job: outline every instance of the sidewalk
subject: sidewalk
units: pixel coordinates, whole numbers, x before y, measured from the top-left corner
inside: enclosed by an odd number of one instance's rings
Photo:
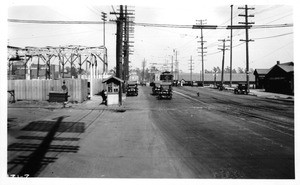
[[[290,95],[275,93],[267,92],[263,89],[250,89],[250,91],[249,95],[260,97],[262,97],[272,99],[278,99],[285,100],[294,101],[294,95]],[[231,91],[233,92],[234,91],[234,87],[225,87],[225,90]]]
[[[102,97],[94,95],[91,100],[87,100],[81,103],[67,103],[64,107],[63,103],[50,102],[46,101],[17,101],[14,103],[7,103],[7,126],[9,130],[8,137],[11,142],[15,141],[14,134],[24,127],[29,123],[36,121],[45,120],[51,120],[53,116],[58,117],[64,114],[72,114],[76,112],[74,115],[76,116],[78,112],[94,111],[104,111],[106,110],[114,112],[122,112],[126,111],[125,102],[125,97],[123,97],[123,105],[121,106],[117,105],[113,105],[107,106],[104,104],[102,104]]]
[[[22,101],[17,101],[14,103],[8,103],[7,106],[9,108],[35,108],[54,109],[64,109],[63,104],[63,103],[54,102],[42,101],[35,101],[26,100]],[[84,108],[91,109],[114,109],[123,106],[113,105],[107,106],[104,104],[102,104],[102,97],[97,95],[94,95],[91,100],[87,100],[81,103],[67,103],[65,107],[65,109],[69,108],[78,109],[86,109]],[[123,95],[122,101],[125,102],[126,98],[126,97],[127,96]]]
[[[96,95],[90,100],[80,103],[67,105],[65,109],[60,105],[50,105],[53,107],[57,106],[59,108],[52,110],[41,108],[10,108],[10,112],[15,111],[19,112],[13,116],[23,117],[25,112],[32,111],[47,111],[43,115],[35,118],[35,120],[28,120],[17,127],[9,130],[8,157],[8,174],[30,174],[30,177],[50,177],[93,178],[171,178],[185,177],[190,178],[195,177],[193,172],[179,160],[177,156],[171,151],[165,142],[165,137],[153,122],[149,112],[150,106],[142,91],[139,96],[130,98],[123,102],[123,106],[106,106],[102,104],[102,98]],[[34,113],[29,112],[28,117]],[[45,103],[43,107],[47,107]]]
[[[292,95],[281,94],[277,93],[265,92],[264,89],[250,89],[250,93],[248,94],[259,97],[263,97],[273,99],[281,99],[290,100],[294,100],[294,96]]]

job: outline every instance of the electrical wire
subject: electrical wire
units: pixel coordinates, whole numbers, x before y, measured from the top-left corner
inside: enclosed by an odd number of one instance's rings
[[[265,24],[268,24],[279,20],[289,16],[293,14],[291,13],[290,13],[286,15],[276,19]]]
[[[111,6],[112,8],[115,16],[116,18],[117,19],[119,18],[117,17],[116,12],[112,4]]]
[[[253,62],[258,60],[262,60],[261,59],[266,57],[281,49],[291,44],[292,42],[292,41],[278,48],[263,56],[253,60]]]
[[[267,12],[268,11],[276,9],[282,6],[280,5],[273,5],[275,6],[271,6],[268,8],[263,9],[259,11],[255,12],[255,16],[256,15]]]
[[[278,35],[270,36],[266,37],[254,38],[252,39],[257,40],[266,39],[279,37],[289,35],[294,33],[292,32],[288,32],[290,33],[286,33]]]
[[[98,17],[100,16],[97,11],[96,13],[93,9],[89,8],[91,7],[85,6]]]
[[[99,21],[59,21],[39,20],[30,20],[12,19],[8,19],[8,22],[18,23],[22,23],[41,24],[103,24],[103,22]],[[192,29],[193,25],[183,25],[169,24],[165,24],[145,23],[133,23],[134,26],[153,27],[157,27],[174,28],[185,28]],[[249,28],[251,29],[270,28],[276,28],[289,27],[293,27],[293,24],[291,23],[287,23],[285,24],[264,25],[253,25]],[[228,26],[217,26],[216,29],[228,29]],[[108,21],[107,23],[111,24],[115,24],[115,22],[113,21]]]
[[[24,37],[10,38],[10,40],[17,40],[28,39],[32,39],[43,38],[54,37],[68,35],[73,35],[82,34],[94,32],[96,31],[86,31],[84,32],[68,33],[57,34],[49,35],[36,36]]]

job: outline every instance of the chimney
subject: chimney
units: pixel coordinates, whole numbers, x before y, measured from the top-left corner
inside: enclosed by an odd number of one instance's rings
[[[280,61],[277,61],[277,65],[281,64],[280,63]]]

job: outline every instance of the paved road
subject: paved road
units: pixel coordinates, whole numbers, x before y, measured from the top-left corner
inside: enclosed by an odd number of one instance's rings
[[[66,177],[153,178],[246,178],[273,179],[280,178],[287,179],[294,178],[294,102],[290,101],[273,100],[251,96],[238,95],[209,89],[186,87],[174,88],[174,96],[172,100],[157,100],[155,96],[151,96],[151,87],[140,87],[139,97],[127,97],[124,109],[107,108],[98,102],[77,106],[71,108],[54,110],[52,114],[29,123],[18,130],[15,129],[8,147],[8,174],[14,174],[44,177]],[[200,91],[200,96],[195,95]]]
[[[192,169],[196,176],[202,178],[212,178],[210,177],[222,178],[294,178],[294,120],[293,102],[265,99],[252,96],[236,95],[226,92],[221,92],[211,89],[184,87],[174,89],[175,98],[171,101],[163,101],[155,102],[155,97],[151,103],[152,110],[150,115],[155,121],[157,127],[162,131],[164,138],[168,143],[168,147],[177,154],[184,163]],[[197,92],[201,95],[197,98]]]

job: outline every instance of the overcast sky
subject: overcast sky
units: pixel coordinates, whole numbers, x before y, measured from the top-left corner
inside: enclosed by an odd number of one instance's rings
[[[171,57],[175,48],[178,52],[179,69],[187,73],[189,69],[189,60],[192,55],[194,72],[199,72],[201,68],[201,58],[197,48],[201,45],[196,41],[200,40],[200,30],[192,29],[168,27],[169,28],[135,26],[133,55],[130,56],[131,66],[141,68],[142,62],[145,58],[148,67],[153,63],[162,63],[171,62]],[[8,45],[21,47],[30,46],[36,46],[40,47],[49,46],[72,45],[98,46],[103,44],[103,32],[102,25],[57,25],[18,23],[8,22]],[[169,4],[130,4],[135,11],[135,23],[148,23],[186,25],[192,25],[196,24],[196,20],[205,19],[207,24],[222,26],[230,25],[230,4],[196,3],[193,1],[190,3],[181,2],[183,3]],[[112,5],[116,11],[119,4],[107,4],[103,5],[93,4],[81,4],[77,6],[73,3],[47,5],[30,3],[30,4],[10,3],[8,10],[8,19],[37,20],[64,20],[99,21],[101,17],[101,12],[106,12],[109,20],[117,19],[115,15],[109,15],[113,12]],[[256,41],[249,43],[250,64],[250,68],[270,68],[278,61],[283,63],[293,61],[293,47],[294,41],[293,27],[280,27],[278,28],[250,29],[249,33],[249,38]],[[253,18],[248,19],[258,25],[288,24],[293,23],[293,8],[290,4],[248,5],[256,10],[249,10],[249,14],[254,14]],[[221,67],[222,57],[222,53],[218,49],[221,44],[220,39],[224,39],[230,36],[230,31],[225,29],[218,29],[216,30],[203,30],[204,41],[207,41],[204,46],[207,47],[207,55],[205,58],[205,69],[212,70],[213,67]],[[245,30],[233,30],[233,68],[241,67],[246,68],[245,46],[239,39],[245,39]],[[115,39],[116,27],[113,23],[106,26],[106,44],[108,51],[109,68],[115,67]],[[244,10],[238,9],[238,7],[243,7],[245,4],[233,4],[233,25],[243,22],[245,18],[237,15],[244,14]],[[226,51],[225,66],[229,66],[229,51]]]

